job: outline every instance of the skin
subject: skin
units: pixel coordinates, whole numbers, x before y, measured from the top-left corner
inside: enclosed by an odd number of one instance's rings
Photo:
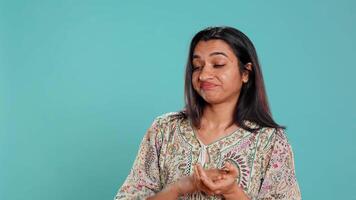
[[[195,91],[205,100],[207,104],[204,109],[201,121],[200,128],[196,129],[197,137],[206,145],[211,143],[229,134],[238,127],[236,124],[230,125],[233,119],[233,113],[239,97],[242,85],[248,81],[248,73],[252,68],[252,63],[246,63],[244,72],[240,73],[238,66],[238,59],[228,44],[221,40],[217,40],[199,41],[195,48],[192,61],[193,65],[192,83]],[[168,186],[165,189],[148,199],[176,199],[180,196],[189,193],[200,191],[204,192],[209,195],[222,195],[226,199],[237,199],[242,200],[249,199],[242,189],[237,185],[236,180],[239,176],[238,170],[231,163],[227,162],[222,169],[203,169],[199,164],[194,166],[194,172],[192,176],[187,176]]]
[[[229,125],[233,119],[233,112],[239,97],[242,85],[248,81],[248,70],[251,70],[251,62],[244,66],[248,69],[241,74],[238,65],[238,60],[233,51],[228,44],[221,40],[209,40],[207,41],[201,41],[196,45],[193,56],[193,66],[192,83],[195,90],[207,103],[202,116],[200,127],[197,131],[199,139],[205,144],[209,144],[237,129],[237,125],[233,124],[231,127]],[[207,88],[201,87],[207,82],[215,85],[215,87]],[[213,134],[205,134],[207,133],[215,133]]]

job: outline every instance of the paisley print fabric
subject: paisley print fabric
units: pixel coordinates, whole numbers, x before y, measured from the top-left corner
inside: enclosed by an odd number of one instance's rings
[[[240,128],[228,135],[208,145],[203,145],[197,138],[190,121],[184,117],[179,113],[173,113],[167,113],[156,118],[151,126],[147,131],[143,139],[137,156],[130,173],[116,195],[114,200],[125,199],[144,199],[160,191],[169,184],[176,182],[179,178],[193,174],[193,165],[199,162],[207,169],[212,168],[221,168],[227,160],[232,162],[237,168],[240,175],[236,182],[251,199],[271,200],[274,199],[289,199],[294,200],[301,199],[301,196],[295,173],[293,153],[291,146],[288,142],[284,129],[279,129],[264,127],[253,133]],[[187,194],[179,199],[223,199],[223,196],[208,196],[199,192],[191,194]],[[246,125],[252,128],[257,128],[258,125],[250,121],[245,121]]]

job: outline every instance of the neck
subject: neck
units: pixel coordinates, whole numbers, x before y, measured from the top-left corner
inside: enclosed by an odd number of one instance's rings
[[[216,128],[220,128],[227,129],[230,125],[233,120],[234,109],[236,105],[235,103],[224,103],[222,104],[210,104],[205,107],[204,110],[202,118],[201,125],[204,127]]]

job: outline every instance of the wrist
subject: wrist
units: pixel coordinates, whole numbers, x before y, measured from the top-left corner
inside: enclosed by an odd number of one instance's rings
[[[180,189],[177,183],[176,183],[169,185],[167,189],[167,192],[171,193],[171,194],[177,198],[177,197],[181,196],[182,191]]]

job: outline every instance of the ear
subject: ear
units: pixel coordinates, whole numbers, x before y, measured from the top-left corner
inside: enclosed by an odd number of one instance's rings
[[[245,68],[242,75],[242,79],[243,83],[247,83],[249,79],[249,74],[252,70],[252,63],[250,62],[246,64],[245,64],[244,68]]]

